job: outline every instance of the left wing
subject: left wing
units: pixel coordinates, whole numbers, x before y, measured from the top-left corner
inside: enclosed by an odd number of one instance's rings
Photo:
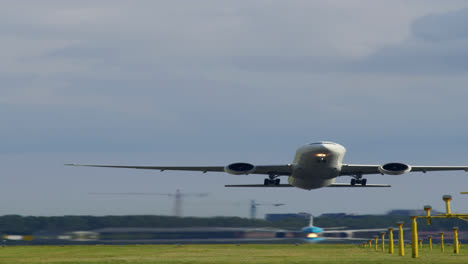
[[[382,174],[378,169],[381,165],[359,165],[347,164],[343,164],[341,170],[341,175],[353,175],[362,174],[360,175],[369,174]],[[410,172],[422,172],[424,173],[430,171],[468,171],[468,166],[411,166]]]
[[[167,170],[182,171],[199,171],[204,173],[209,172],[225,172],[225,166],[132,166],[110,165],[93,165],[71,164],[66,164],[64,165],[71,166],[99,167],[112,168],[126,168],[135,169],[158,170],[163,171]],[[263,165],[255,166],[255,169],[248,174],[263,174],[270,175],[268,174],[280,175],[284,175],[289,176],[292,172],[292,164],[288,164],[284,165]]]

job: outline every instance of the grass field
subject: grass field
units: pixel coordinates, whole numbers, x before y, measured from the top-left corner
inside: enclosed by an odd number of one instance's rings
[[[432,253],[426,248],[420,249],[420,257],[416,259],[411,259],[411,247],[406,247],[406,256],[402,257],[397,254],[391,255],[387,253],[377,252],[373,249],[363,248],[353,245],[302,244],[297,246],[290,245],[201,245],[139,245],[109,246],[105,245],[91,246],[12,246],[0,248],[0,263],[26,263],[30,264],[39,263],[163,263],[270,263],[404,263],[412,262],[417,263],[468,263],[468,253],[461,248],[459,255],[453,255],[451,246],[446,248],[446,252],[442,254],[439,248],[435,247]]]

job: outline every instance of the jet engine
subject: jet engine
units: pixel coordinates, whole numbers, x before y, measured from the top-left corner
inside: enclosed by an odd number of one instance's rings
[[[233,163],[226,166],[225,165],[224,171],[230,174],[239,175],[248,174],[254,171],[255,170],[255,166],[252,164],[247,163],[243,163],[239,162],[240,163]]]
[[[378,167],[379,172],[383,173],[381,174],[396,175],[400,175],[411,171],[411,166],[403,163],[388,163]]]

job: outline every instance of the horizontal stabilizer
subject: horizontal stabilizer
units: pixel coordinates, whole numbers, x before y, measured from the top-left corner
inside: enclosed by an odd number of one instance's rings
[[[361,184],[354,185],[343,183],[335,183],[325,187],[348,187],[359,188],[376,187],[391,187],[391,185],[385,184],[373,184],[359,185]]]
[[[391,185],[385,184],[367,184],[363,186],[364,185],[354,185],[342,183],[335,183],[325,187],[345,187],[360,188],[364,188],[371,187],[369,188],[376,187],[391,187]],[[277,185],[271,184],[273,185],[255,184],[244,184],[242,185],[225,185],[225,187],[258,187],[269,188],[288,187],[295,187],[289,184],[281,184]]]
[[[265,187],[269,188],[286,187],[295,187],[289,184],[281,184],[277,185],[271,184],[272,185],[256,184],[245,184],[243,185],[225,185],[225,187]]]

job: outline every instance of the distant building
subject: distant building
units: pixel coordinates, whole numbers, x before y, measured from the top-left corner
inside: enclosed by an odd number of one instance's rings
[[[265,215],[265,219],[268,221],[273,221],[271,222],[279,221],[292,218],[309,219],[311,215],[311,214],[303,212],[298,213],[280,214],[267,214]]]
[[[354,214],[342,213],[325,213],[321,215],[320,216],[320,217],[337,218],[353,217],[356,218],[361,217],[361,215]]]
[[[387,215],[394,215],[407,216],[426,215],[426,213],[424,210],[420,209],[413,210],[411,209],[395,209],[390,211],[389,212],[388,210]],[[432,210],[431,213],[432,215],[441,214],[442,214],[441,212],[434,210]]]

